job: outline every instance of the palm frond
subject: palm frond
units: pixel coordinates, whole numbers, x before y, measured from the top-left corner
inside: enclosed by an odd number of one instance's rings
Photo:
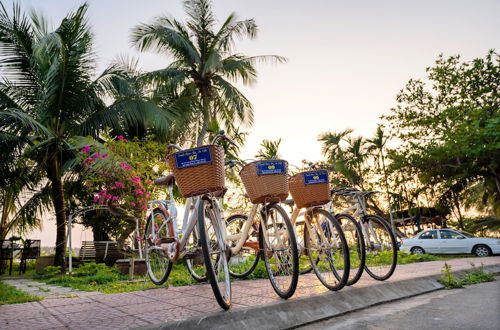
[[[131,39],[132,43],[141,51],[152,50],[160,53],[165,51],[170,52],[178,58],[182,58],[187,63],[193,67],[196,63],[200,63],[200,57],[196,49],[190,40],[186,36],[183,31],[178,31],[174,25],[179,23],[173,23],[167,18],[163,17],[153,24],[140,24],[133,29]]]

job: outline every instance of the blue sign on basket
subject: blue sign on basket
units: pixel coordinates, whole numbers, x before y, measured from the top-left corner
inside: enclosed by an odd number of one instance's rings
[[[308,185],[309,184],[328,183],[328,172],[324,170],[322,171],[307,172],[303,173],[304,183],[304,184]]]
[[[260,175],[281,174],[285,174],[286,172],[285,162],[283,161],[261,161],[257,163],[257,174]]]
[[[213,162],[212,161],[211,151],[209,147],[199,147],[201,148],[192,149],[178,152],[174,154],[177,168],[178,169],[197,166]]]

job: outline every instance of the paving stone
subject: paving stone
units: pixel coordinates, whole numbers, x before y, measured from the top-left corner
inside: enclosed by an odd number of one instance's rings
[[[129,305],[138,305],[146,303],[158,301],[155,299],[147,296],[128,293],[116,293],[118,294],[113,294],[99,295],[88,297],[89,300],[105,304],[109,306],[114,307]]]
[[[18,330],[27,329],[31,330],[36,329],[46,329],[65,328],[64,324],[51,315],[45,315],[40,317],[28,318],[30,317],[15,318],[17,319],[12,318],[7,315],[1,314],[2,316],[0,319],[0,329],[13,329]]]

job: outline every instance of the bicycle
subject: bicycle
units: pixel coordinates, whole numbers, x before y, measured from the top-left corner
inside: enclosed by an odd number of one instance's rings
[[[222,205],[220,198],[224,185],[224,152],[222,147],[215,144],[219,139],[224,139],[234,144],[232,140],[225,136],[224,130],[215,136],[210,145],[185,150],[174,144],[170,144],[167,148],[167,159],[174,173],[155,180],[155,185],[166,185],[170,199],[149,201],[149,214],[145,230],[145,251],[148,274],[152,282],[158,285],[162,284],[167,280],[172,268],[173,263],[180,259],[191,260],[197,256],[201,250],[205,266],[205,275],[209,281],[217,301],[222,308],[228,310],[231,305],[231,287],[228,263],[230,251],[225,242],[226,231]],[[174,199],[173,190],[174,183],[177,185],[182,195],[187,198],[182,227],[180,231],[177,225],[177,210]],[[174,148],[179,151],[173,153]]]
[[[371,214],[367,214],[366,197],[379,192],[375,191],[361,191],[355,188],[349,188],[346,187],[338,189],[331,189],[332,195],[348,197],[352,205],[335,216],[341,219],[349,219],[350,222],[354,218],[361,228],[362,232],[358,237],[363,237],[365,246],[366,256],[364,267],[361,268],[361,261],[356,276],[359,280],[363,268],[372,278],[382,281],[391,277],[395,270],[397,263],[397,245],[395,236],[386,220],[377,215]],[[333,205],[331,202],[329,206],[330,212],[333,212]]]
[[[292,209],[291,221],[298,236],[303,237],[303,244],[299,245],[301,255],[308,257],[310,266],[314,271],[317,277],[324,286],[333,291],[339,290],[345,286],[348,280],[350,272],[350,260],[349,247],[341,226],[335,217],[321,206],[329,202],[329,187],[328,172],[325,170],[300,172],[289,179],[290,192],[294,200],[285,201]],[[303,221],[296,220],[303,215]],[[305,213],[300,211],[305,208]]]
[[[240,174],[248,196],[253,204],[248,214],[238,214],[228,218],[227,226],[228,234],[226,238],[231,247],[230,272],[232,276],[241,278],[249,275],[255,269],[260,257],[264,260],[266,270],[272,286],[275,291],[281,298],[286,299],[290,298],[296,290],[298,279],[298,252],[293,227],[286,211],[278,204],[288,196],[287,171],[287,162],[282,160],[258,161],[246,164],[235,160],[228,166],[232,167],[238,164],[242,166]]]

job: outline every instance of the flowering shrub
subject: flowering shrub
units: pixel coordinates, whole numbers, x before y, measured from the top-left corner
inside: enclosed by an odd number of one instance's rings
[[[81,163],[85,169],[82,174],[85,179],[85,186],[94,193],[93,202],[125,209],[138,218],[142,218],[147,208],[147,202],[151,199],[153,194],[158,195],[152,180],[167,169],[167,165],[164,159],[165,144],[149,141],[129,141],[122,136],[118,136],[115,140],[106,135],[105,143],[101,144],[90,138],[80,141],[82,145],[79,153]]]

